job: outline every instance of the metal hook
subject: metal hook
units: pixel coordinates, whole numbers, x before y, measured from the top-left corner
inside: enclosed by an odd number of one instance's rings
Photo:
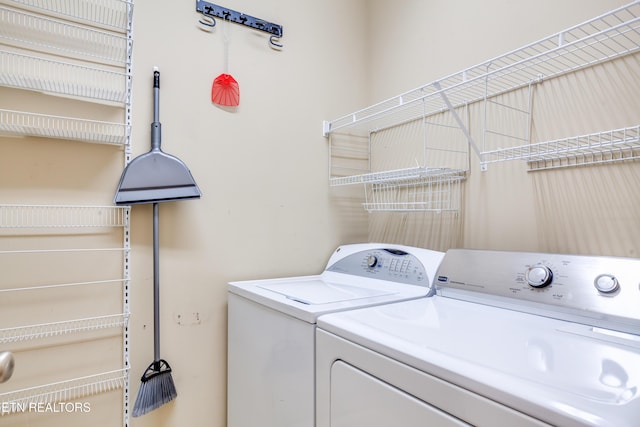
[[[200,18],[199,23],[208,27],[212,28],[216,26],[216,21],[214,17],[212,16],[203,14],[201,20]]]
[[[277,43],[273,40],[280,37],[272,34],[269,38],[269,42],[273,47],[278,48],[282,48],[283,46],[282,44],[278,43]]]

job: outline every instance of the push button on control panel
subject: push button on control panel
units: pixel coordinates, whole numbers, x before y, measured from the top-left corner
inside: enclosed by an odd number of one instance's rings
[[[401,273],[406,273],[408,272],[411,265],[411,261],[407,259],[395,259],[395,258],[390,261],[389,268],[390,272]]]

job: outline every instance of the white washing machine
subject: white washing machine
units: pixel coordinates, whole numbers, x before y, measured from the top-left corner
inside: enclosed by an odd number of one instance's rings
[[[449,250],[440,266],[435,281],[436,294],[429,298],[322,316],[318,322],[316,347],[317,379],[317,427],[383,427],[400,423],[403,427],[434,426],[563,426],[636,427],[640,425],[640,259],[466,250]]]
[[[315,332],[318,315],[426,297],[430,291],[435,273],[445,253],[397,245],[377,244],[357,244],[338,247],[330,258],[324,271],[319,275],[228,283],[228,402],[227,426],[232,427],[258,426],[263,427],[313,427],[315,423]]]

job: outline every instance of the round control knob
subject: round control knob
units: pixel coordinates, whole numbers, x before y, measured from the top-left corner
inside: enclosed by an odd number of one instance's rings
[[[374,255],[369,255],[366,261],[368,269],[369,268],[374,268],[378,263],[378,258]]]
[[[594,285],[599,292],[603,293],[608,294],[616,292],[619,288],[619,283],[616,277],[612,275],[608,274],[602,274],[597,276],[594,281]]]
[[[529,285],[535,288],[542,288],[547,286],[551,283],[553,278],[553,274],[551,270],[547,267],[543,265],[536,265],[529,268],[526,273],[526,280]]]

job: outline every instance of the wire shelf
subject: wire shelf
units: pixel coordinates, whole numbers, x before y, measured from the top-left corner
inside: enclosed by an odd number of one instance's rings
[[[0,329],[0,344],[20,342],[31,340],[41,339],[70,334],[113,328],[120,328],[128,324],[129,314],[115,314],[111,315],[47,323],[10,328]]]
[[[62,55],[69,55],[79,57],[85,57],[91,60],[124,65],[126,61],[126,49],[128,41],[124,35],[115,34],[76,24],[0,6],[0,39],[5,42],[49,52],[55,52]]]
[[[32,205],[19,205],[1,204],[0,209],[0,228],[60,228],[83,227],[123,227],[128,225],[127,207],[101,206],[74,206]]]
[[[530,84],[555,77],[639,51],[640,47],[640,1],[636,1],[591,20],[508,53],[363,109],[326,123],[323,128],[326,135],[338,131],[345,132],[349,130],[370,132],[384,129],[438,113],[449,109],[443,99],[443,93],[454,108],[499,95]]]
[[[98,121],[17,111],[0,109],[0,134],[23,136],[26,135],[30,136],[89,142],[113,145],[125,145],[130,131],[130,126],[120,123]]]
[[[403,178],[390,178],[386,181],[379,180],[366,186],[366,200],[363,206],[368,212],[379,211],[395,212],[430,211],[436,212],[453,211],[459,211],[461,202],[461,183],[465,178],[465,172],[461,170],[437,171],[431,171],[421,176],[403,175]]]
[[[38,410],[39,405],[54,404],[60,402],[68,402],[94,395],[122,389],[128,384],[128,368],[111,371],[48,384],[0,394],[0,402],[2,402],[2,411],[0,415],[18,414]]]
[[[127,73],[114,71],[64,62],[7,51],[0,51],[0,85],[24,89],[74,96],[82,98],[108,101],[123,104],[127,101],[126,81]]]
[[[131,20],[133,1],[123,0],[12,0],[14,3],[48,12],[61,15],[74,20],[79,20],[85,23],[109,28],[123,32],[129,28]]]
[[[124,107],[124,124],[9,110],[0,110],[0,134],[21,135],[83,141],[123,146],[125,164],[131,159],[131,100],[133,31],[133,0],[2,0],[0,7],[0,86],[36,91],[54,95]],[[52,235],[55,248],[0,251],[0,255],[19,255],[20,261],[33,255],[37,259],[61,252],[63,260],[47,278],[48,283],[43,285],[41,277],[25,287],[21,283],[30,281],[20,275],[20,270],[11,272],[18,279],[13,289],[1,289],[2,296],[12,292],[25,291],[25,299],[43,290],[65,288],[75,295],[75,289],[95,285],[114,286],[114,290],[122,294],[122,309],[113,307],[105,310],[113,314],[79,312],[54,318],[34,319],[17,322],[17,327],[0,329],[0,343],[10,343],[37,340],[36,349],[58,341],[54,337],[77,334],[80,340],[85,340],[84,332],[105,330],[89,336],[114,338],[111,330],[120,329],[122,341],[122,369],[19,390],[0,394],[0,415],[29,411],[32,405],[53,404],[118,389],[122,390],[122,426],[129,426],[129,321],[130,238],[129,207],[99,206],[73,206],[0,204],[0,229],[11,238],[16,234],[31,236],[46,228],[52,229],[42,235]],[[118,227],[122,229],[122,247],[65,249],[65,238],[76,239],[79,227],[93,236],[97,231],[92,227]],[[116,263],[105,267],[110,272],[101,277],[79,275],[75,272],[65,273],[68,262],[81,263],[83,258],[75,256],[87,253],[101,264],[104,260],[102,254],[114,253]],[[121,270],[123,276],[114,278],[113,268]],[[111,238],[115,230],[110,230],[105,237]],[[117,252],[123,253],[121,266]]]
[[[117,283],[123,284],[126,283],[127,279],[109,279],[105,280],[89,281],[81,282],[67,283],[55,284],[32,286],[22,287],[16,288],[0,289],[0,293],[6,293],[24,291],[33,291],[50,289],[61,288],[77,287],[95,285],[101,285]],[[3,252],[6,254],[11,252]]]
[[[624,128],[565,138],[485,152],[485,163],[490,163],[514,160],[524,160],[528,162],[529,171],[565,167],[616,162],[636,159],[640,158],[640,126]]]
[[[362,206],[369,212],[378,211],[400,212],[421,211],[458,211],[460,207],[461,193],[460,189],[461,183],[466,177],[466,171],[461,169],[441,168],[416,167],[344,177],[332,178],[330,182],[332,186],[339,186],[357,184],[365,184],[365,201]]]
[[[409,181],[419,179],[427,179],[441,181],[455,180],[465,178],[466,172],[459,169],[419,167],[418,167],[379,172],[376,172],[358,175],[330,178],[330,186],[337,186],[357,184],[373,184],[377,183]]]

